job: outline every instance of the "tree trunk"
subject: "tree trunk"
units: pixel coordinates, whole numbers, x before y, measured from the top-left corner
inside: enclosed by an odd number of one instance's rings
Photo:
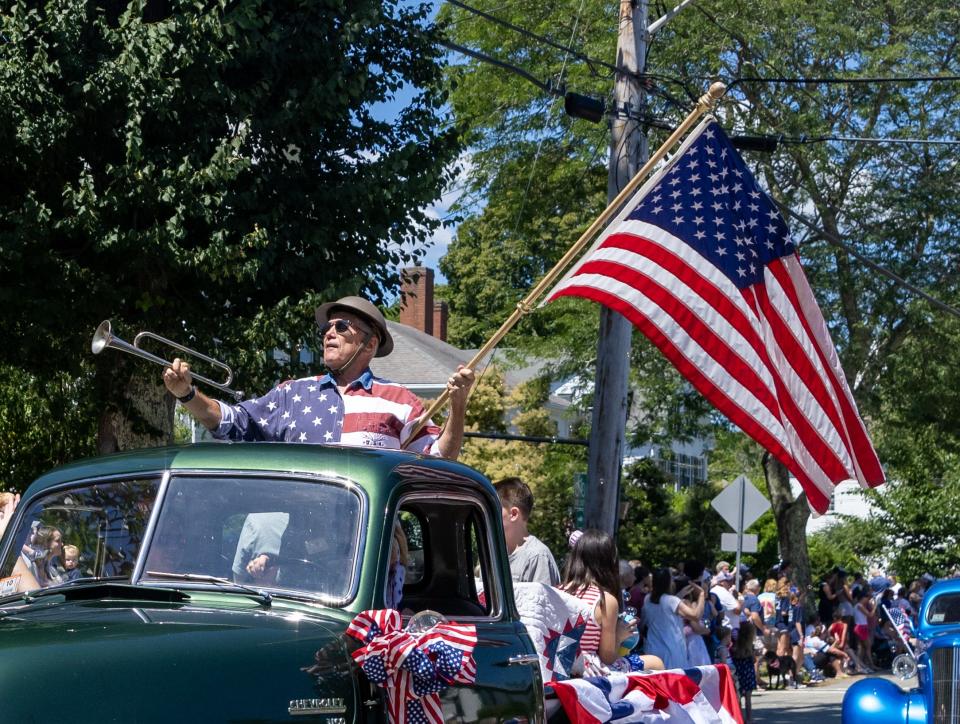
[[[97,446],[101,455],[123,450],[168,445],[174,443],[174,413],[175,401],[162,384],[160,367],[145,367],[142,362],[131,363],[115,355],[110,361],[97,366],[97,385],[103,405],[98,425]]]
[[[769,453],[764,453],[763,465],[766,482],[777,527],[781,559],[790,562],[793,568],[792,581],[801,591],[806,590],[811,582],[811,575],[806,536],[806,524],[811,512],[804,492],[794,499],[790,484],[789,473],[786,467]]]

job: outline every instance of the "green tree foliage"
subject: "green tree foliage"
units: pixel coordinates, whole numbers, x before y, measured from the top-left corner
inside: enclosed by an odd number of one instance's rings
[[[361,291],[377,299],[395,283],[391,271],[418,258],[434,221],[422,209],[439,195],[459,148],[456,128],[440,126],[444,102],[436,31],[426,20],[428,7],[378,0],[194,2],[63,2],[5,3],[0,12],[0,132],[5,140],[0,155],[0,303],[0,334],[12,341],[0,353],[2,363],[30,371],[43,385],[62,372],[88,385],[92,369],[101,427],[140,427],[141,440],[161,441],[172,434],[171,405],[133,414],[131,396],[159,398],[159,369],[123,365],[115,355],[92,366],[87,352],[94,327],[108,317],[125,339],[145,328],[230,360],[242,389],[256,391],[302,369],[295,361],[282,370],[268,352],[275,348],[293,351],[310,336],[313,305],[336,295]],[[63,436],[87,441],[98,422],[90,420],[80,429],[58,428]],[[400,91],[407,102],[392,117],[385,106]],[[134,374],[150,383],[132,383]]]
[[[736,133],[781,134],[790,138],[844,137],[957,138],[960,133],[956,112],[960,86],[954,83],[791,84],[750,81],[757,77],[850,77],[936,75],[956,69],[960,8],[946,0],[923,4],[869,0],[853,6],[820,0],[800,6],[781,0],[721,0],[692,5],[664,26],[651,42],[648,64],[650,94],[641,113],[673,127],[712,79],[727,81],[731,90],[717,113],[722,125]],[[565,118],[558,102],[527,81],[496,66],[466,59],[450,70],[458,84],[450,97],[456,115],[472,131],[473,164],[463,224],[442,267],[450,283],[451,328],[472,341],[502,320],[540,272],[574,241],[602,204],[606,184],[607,128]],[[956,301],[960,275],[958,166],[950,146],[835,142],[782,144],[773,155],[747,154],[748,163],[773,196],[921,288]],[[933,426],[942,449],[957,449],[956,365],[931,365],[945,317],[798,223],[789,220],[810,280],[822,307],[855,396],[892,479],[915,476],[901,447],[918,444]],[[589,63],[456,8],[447,8],[443,17],[454,40],[581,93],[608,96],[613,84],[603,64]],[[603,62],[613,62],[618,2],[562,2],[544,6],[476,0],[472,4]],[[696,432],[704,410],[693,395],[643,342],[634,342],[633,380],[650,400],[650,414],[631,421],[633,441]],[[516,336],[519,346],[566,360],[558,369],[592,375],[596,320],[590,304],[568,301],[535,313]],[[806,500],[794,497],[784,468],[764,466],[782,548],[797,564],[801,584],[808,575],[805,542]],[[652,148],[663,138],[661,130],[650,130]],[[500,271],[493,268],[498,254],[509,260]],[[484,296],[479,288],[488,278],[495,280]],[[675,415],[688,411],[692,426]]]
[[[892,570],[905,579],[916,577],[927,571],[939,576],[949,574],[960,562],[960,458],[932,442],[935,435],[921,434],[912,437],[912,460],[897,469],[901,477],[870,497],[877,510],[877,523],[887,542],[883,552]]]
[[[850,572],[860,571],[865,573],[870,567],[890,559],[886,557],[891,550],[895,541],[887,536],[883,528],[876,519],[863,520],[855,517],[844,517],[825,529],[810,536],[808,543],[809,547],[811,570],[814,579],[824,579],[834,567],[839,566]]]
[[[19,490],[39,472],[49,467],[51,461],[67,459],[94,450],[94,427],[90,421],[96,419],[96,409],[90,377],[78,380],[60,372],[44,382],[18,368],[0,366],[0,491],[12,488]]]
[[[686,559],[698,559],[709,565],[719,554],[720,533],[724,528],[721,518],[709,507],[709,502],[720,490],[711,485],[698,485],[676,490],[666,476],[652,461],[644,459],[628,467],[621,482],[623,515],[618,533],[618,547],[622,557],[637,558],[652,567],[679,565]]]

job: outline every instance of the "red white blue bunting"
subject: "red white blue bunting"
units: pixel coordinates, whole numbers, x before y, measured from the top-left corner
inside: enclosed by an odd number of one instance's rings
[[[439,694],[453,684],[472,684],[476,676],[476,665],[472,654],[477,641],[475,626],[452,623],[440,624],[423,633],[412,633],[403,629],[400,612],[391,609],[365,611],[354,618],[347,630],[348,634],[365,644],[351,655],[370,680],[387,690],[388,716],[391,724],[442,724],[443,717]]]

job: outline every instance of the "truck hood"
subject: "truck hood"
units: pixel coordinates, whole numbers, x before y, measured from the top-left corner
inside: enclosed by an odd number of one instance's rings
[[[110,587],[95,587],[84,596],[50,596],[0,605],[0,709],[4,722],[137,722],[160,721],[257,722],[328,721],[328,717],[353,721],[357,698],[344,632],[346,625],[338,612],[274,599],[273,605],[266,608],[247,596],[205,591],[178,592],[165,601],[154,592],[140,600],[127,589],[122,597],[110,596]],[[316,708],[324,698],[325,715],[304,715],[302,709]],[[289,707],[302,711],[292,716]]]

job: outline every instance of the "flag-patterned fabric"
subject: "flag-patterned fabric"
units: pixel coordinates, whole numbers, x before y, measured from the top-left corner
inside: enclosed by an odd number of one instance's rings
[[[710,118],[700,125],[663,169],[648,181],[592,247],[548,295],[547,302],[562,296],[588,297],[621,313],[646,335],[676,367],[718,409],[784,463],[801,484],[814,511],[826,512],[834,485],[851,478],[868,487],[881,484],[885,478],[850,391],[824,319],[806,279],[786,225],[776,207],[759,186],[721,128]]]
[[[550,687],[562,704],[565,713],[572,724],[600,724],[612,721],[622,724],[637,722],[669,722],[675,724],[742,724],[742,717],[732,675],[727,665],[718,665],[638,674],[612,674],[606,677],[595,677],[554,682]]]
[[[366,370],[359,378],[348,385],[343,396],[330,374],[283,382],[261,397],[232,405],[220,401],[221,423],[213,433],[214,438],[238,441],[276,441],[321,444],[338,444],[398,449],[405,442],[424,409],[419,398],[403,386],[374,376],[370,370]],[[406,449],[421,453],[439,455],[435,443],[440,433],[439,427],[428,423]]]
[[[404,630],[400,613],[394,609],[367,610],[354,617],[346,633],[365,644],[352,655],[370,681],[386,688],[388,717],[391,724],[442,724],[443,715],[439,694],[453,684],[472,684],[476,677],[476,665],[472,654],[477,642],[475,626],[444,622],[422,633],[414,633]]]

